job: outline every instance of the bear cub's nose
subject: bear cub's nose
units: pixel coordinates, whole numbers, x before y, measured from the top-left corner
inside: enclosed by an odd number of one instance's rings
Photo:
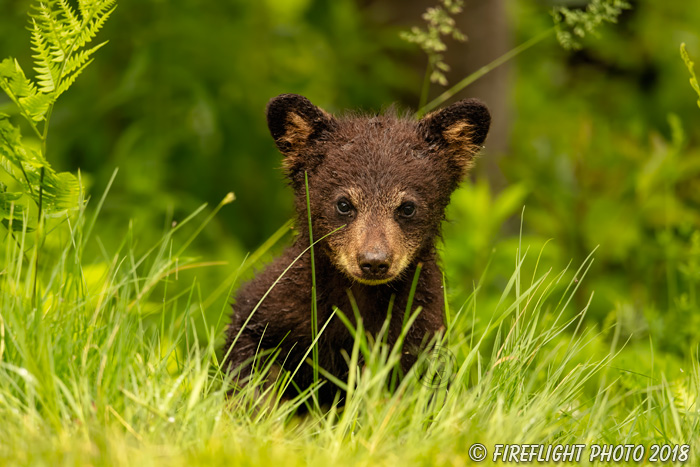
[[[370,276],[384,276],[387,274],[391,264],[388,254],[384,252],[371,251],[360,254],[358,259],[360,268],[365,275]]]

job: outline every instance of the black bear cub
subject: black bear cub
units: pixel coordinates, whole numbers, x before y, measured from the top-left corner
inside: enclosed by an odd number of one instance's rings
[[[310,244],[305,175],[308,179],[312,233],[314,241],[334,231],[314,246],[318,329],[322,328],[337,306],[349,318],[354,317],[350,296],[356,301],[365,331],[376,337],[385,321],[393,295],[394,299],[387,337],[390,346],[400,337],[407,302],[417,265],[422,264],[412,308],[423,307],[405,337],[401,363],[404,372],[411,368],[422,345],[444,328],[444,301],[442,275],[437,263],[435,244],[450,196],[465,175],[487,135],[490,123],[489,110],[476,99],[463,100],[418,120],[395,115],[334,117],[299,95],[283,94],[271,100],[266,108],[269,130],[284,158],[284,168],[295,194],[298,234],[293,245],[238,292],[224,350],[228,371],[237,371],[235,379],[241,386],[250,374],[254,357],[278,348],[276,364],[294,372],[312,343],[312,269],[310,252],[302,253]],[[336,315],[329,323],[318,341],[319,366],[346,382],[349,369],[343,353],[351,354],[354,338]],[[285,395],[292,396],[296,387],[304,389],[313,382],[313,367],[304,361]],[[327,381],[318,395],[323,402],[332,401],[337,389]],[[283,271],[301,254],[301,258],[283,275]]]

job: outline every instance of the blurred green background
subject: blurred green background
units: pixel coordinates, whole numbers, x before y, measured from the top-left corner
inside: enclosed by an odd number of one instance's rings
[[[478,96],[491,107],[495,123],[472,179],[456,192],[449,210],[442,248],[452,306],[458,308],[479,281],[483,290],[483,322],[514,270],[518,244],[534,259],[526,264],[527,274],[534,274],[535,259],[541,254],[537,271],[560,270],[570,264],[568,278],[597,246],[595,261],[577,294],[580,311],[596,291],[586,319],[605,332],[609,324],[619,322],[623,338],[647,352],[650,338],[673,358],[683,359],[700,340],[700,111],[678,52],[681,41],[700,63],[700,2],[638,0],[615,24],[601,28],[598,36],[587,36],[580,51],[565,51],[552,36],[462,91],[455,98]],[[121,3],[98,38],[110,41],[67,94],[60,98],[53,116],[48,158],[57,170],[79,171],[92,198],[101,196],[115,168],[120,168],[96,228],[101,243],[108,252],[121,242],[132,221],[136,246],[145,249],[160,238],[164,230],[206,202],[211,210],[232,190],[238,199],[222,210],[188,251],[206,261],[222,260],[229,263],[184,274],[178,280],[197,280],[206,296],[237,268],[247,253],[258,247],[292,215],[292,198],[280,171],[280,157],[267,130],[264,113],[266,101],[283,91],[302,94],[332,113],[354,108],[376,113],[391,103],[414,110],[418,103],[426,60],[418,48],[399,39],[399,31],[424,23],[419,15],[434,1],[368,0],[275,0],[247,1],[145,0]],[[522,0],[470,0],[456,23],[470,39],[465,43],[447,41],[450,85],[508,50],[552,26],[551,9],[562,2]],[[28,1],[4,0],[0,4],[0,55],[17,57],[27,71],[30,67],[29,33],[26,29]],[[0,100],[0,111],[11,112],[7,100]],[[433,84],[431,98],[445,89]],[[102,253],[95,246],[96,263]],[[570,7],[586,4],[568,1]]]

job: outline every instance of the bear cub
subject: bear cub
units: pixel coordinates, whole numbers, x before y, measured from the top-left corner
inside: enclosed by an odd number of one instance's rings
[[[285,173],[294,191],[298,234],[292,246],[240,289],[235,298],[232,322],[227,331],[225,364],[239,386],[244,385],[252,370],[255,357],[264,362],[273,351],[277,353],[275,365],[292,372],[302,363],[284,396],[291,397],[313,383],[313,365],[301,362],[312,343],[312,268],[310,252],[303,253],[310,245],[305,173],[308,179],[312,239],[324,238],[314,246],[318,329],[322,329],[336,307],[354,322],[352,298],[356,303],[366,333],[378,336],[393,302],[386,338],[391,347],[399,337],[416,268],[421,265],[411,311],[423,307],[405,337],[400,365],[405,373],[415,363],[418,350],[444,329],[444,302],[442,274],[437,262],[435,245],[451,195],[465,175],[485,139],[491,122],[487,106],[474,99],[463,100],[417,120],[390,112],[377,116],[332,116],[302,96],[284,93],[267,104],[267,121],[272,137],[282,154]],[[337,314],[328,324],[318,341],[319,366],[345,382],[350,368],[343,354],[351,355],[354,339]],[[319,391],[320,402],[331,402],[338,388],[327,381]],[[288,271],[283,272],[300,255]]]

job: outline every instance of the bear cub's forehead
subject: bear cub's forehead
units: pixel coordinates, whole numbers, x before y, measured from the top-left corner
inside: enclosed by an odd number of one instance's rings
[[[336,127],[321,144],[318,149],[323,153],[323,161],[317,171],[316,183],[342,191],[352,191],[360,195],[394,199],[400,194],[412,193],[416,194],[429,192],[438,188],[441,168],[436,166],[436,161],[426,156],[431,149],[419,132],[419,125],[414,119],[391,116],[378,116],[376,117],[354,117],[338,119]]]
[[[349,163],[367,165],[375,169],[378,164],[387,169],[393,166],[398,167],[424,158],[428,148],[424,139],[420,137],[418,123],[410,118],[403,118],[392,115],[382,115],[373,117],[348,117],[338,119],[337,126],[326,141],[325,147],[328,156],[345,160]]]

